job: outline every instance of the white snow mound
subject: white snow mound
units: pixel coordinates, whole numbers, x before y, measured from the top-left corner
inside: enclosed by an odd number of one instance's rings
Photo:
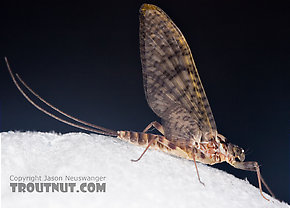
[[[175,157],[150,149],[139,162],[135,163],[129,160],[138,158],[144,149],[127,143],[115,138],[92,134],[76,133],[63,134],[31,132],[1,132],[2,170],[1,183],[2,207],[246,207],[290,207],[287,203],[280,202],[266,194],[271,201],[267,201],[261,197],[259,190],[248,182],[237,178],[223,171],[198,163],[198,167],[201,178],[205,185],[199,184],[193,162]],[[42,176],[40,180],[31,183],[48,183],[44,180],[45,175],[62,177],[64,180],[48,181],[54,183],[66,183],[65,176],[79,176],[83,177],[94,176],[104,176],[106,185],[106,192],[39,192],[35,191],[13,192],[10,183],[22,183],[17,181],[21,177]],[[75,181],[78,189],[81,183],[96,183],[96,181],[83,181]],[[25,180],[26,185],[30,182]]]

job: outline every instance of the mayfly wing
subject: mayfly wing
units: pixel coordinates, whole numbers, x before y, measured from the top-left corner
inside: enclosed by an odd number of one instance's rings
[[[172,20],[168,17],[164,11],[154,5],[144,4],[140,10],[140,50],[143,73],[143,79],[146,98],[148,103],[151,108],[158,116],[162,118],[162,122],[165,131],[165,135],[168,139],[172,138],[179,139],[194,139],[203,132],[207,132],[216,133],[216,124],[203,87],[201,82],[189,47],[184,37]]]

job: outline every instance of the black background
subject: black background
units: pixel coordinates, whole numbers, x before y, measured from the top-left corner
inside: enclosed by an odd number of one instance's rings
[[[9,1],[1,2],[0,17],[1,22],[0,47],[1,131],[17,130],[24,131],[52,131],[64,133],[81,131],[58,122],[38,111],[21,96],[9,77],[4,61],[4,56],[8,56],[12,69],[16,72],[38,93],[50,102],[68,113],[87,121],[115,130],[131,130],[140,131],[152,121],[159,120],[147,105],[144,95],[139,50],[138,26],[139,28],[138,10],[142,3],[152,3],[162,8],[173,20],[181,30],[186,38],[193,54],[220,133],[226,136],[231,142],[244,148],[247,152],[247,160],[259,161],[264,178],[279,200],[290,202],[289,187],[289,144],[290,116],[289,112],[290,72],[290,7],[287,1],[169,1],[111,1]],[[257,181],[255,173],[235,169],[224,163],[216,166],[242,178],[248,178],[251,183],[257,186]]]

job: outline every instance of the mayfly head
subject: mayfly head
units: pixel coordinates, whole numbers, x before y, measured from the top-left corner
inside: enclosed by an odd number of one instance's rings
[[[236,145],[229,143],[228,144],[228,154],[232,156],[236,161],[237,159],[242,162],[245,160],[245,154],[244,150],[240,147]]]

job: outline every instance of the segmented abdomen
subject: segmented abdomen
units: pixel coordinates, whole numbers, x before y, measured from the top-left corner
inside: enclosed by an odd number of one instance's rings
[[[117,134],[119,135],[116,137],[136,145],[145,147],[149,144],[148,143],[154,140],[150,147],[151,148],[155,149],[160,150],[169,154],[188,159],[192,159],[191,155],[189,150],[184,150],[182,149],[174,143],[171,142],[164,137],[164,136],[147,133],[130,131],[118,131]]]
[[[212,147],[210,143],[195,143],[195,145],[191,145],[183,143],[178,140],[167,140],[164,136],[147,133],[140,132],[126,131],[117,131],[118,136],[117,137],[130,143],[136,145],[144,147],[148,146],[148,143],[154,140],[150,147],[151,148],[162,151],[169,154],[183,158],[190,159],[188,160],[193,160],[193,156],[195,156],[196,161],[201,162],[205,164],[209,164],[211,165],[225,160],[221,159],[217,153],[217,148]]]

